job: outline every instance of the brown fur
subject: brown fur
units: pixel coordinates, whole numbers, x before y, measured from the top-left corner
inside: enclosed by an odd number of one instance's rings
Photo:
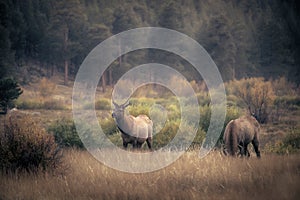
[[[231,120],[226,126],[223,138],[225,144],[224,153],[227,155],[235,156],[237,155],[246,156],[250,157],[250,154],[247,148],[249,143],[252,143],[257,156],[258,157],[260,157],[259,144],[259,134],[260,128],[259,124],[255,118],[251,116],[244,116],[237,119],[233,120]]]

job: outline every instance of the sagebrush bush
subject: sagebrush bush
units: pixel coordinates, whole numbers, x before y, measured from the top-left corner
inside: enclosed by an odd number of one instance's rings
[[[269,114],[275,98],[274,90],[272,86],[272,82],[264,80],[264,78],[259,77],[257,78],[244,78],[240,80],[236,80],[228,82],[226,85],[227,94],[231,94],[236,96],[240,98],[244,103],[250,114],[253,114],[260,123],[266,123],[268,119]]]
[[[285,154],[296,153],[300,152],[300,130],[291,130],[291,132],[286,135],[282,140],[275,141],[275,143],[268,143],[264,148],[266,152],[270,152],[280,154]]]
[[[274,105],[279,108],[292,109],[295,107],[300,107],[300,97],[298,96],[279,96],[281,97],[277,97],[274,102]]]
[[[22,171],[31,172],[46,171],[58,169],[62,167],[62,151],[55,142],[54,137],[46,132],[45,130],[28,115],[12,113],[5,117],[3,128],[0,134],[0,168],[2,172],[13,172],[13,173]]]
[[[276,96],[295,96],[296,94],[296,85],[290,82],[285,78],[287,77],[281,77],[272,81],[272,86],[274,90]]]
[[[284,138],[283,142],[284,146],[289,147],[290,147],[295,151],[299,151],[300,149],[300,130],[293,130]]]

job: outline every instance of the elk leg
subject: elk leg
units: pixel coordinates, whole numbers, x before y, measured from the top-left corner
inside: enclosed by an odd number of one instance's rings
[[[124,149],[127,149],[128,145],[128,143],[124,141],[123,140],[123,145]]]
[[[142,144],[142,142],[141,144],[138,140],[136,143],[136,148],[139,149],[141,148]]]
[[[137,140],[135,138],[132,143],[133,149],[136,149],[137,147]]]
[[[239,150],[239,154],[242,158],[244,155],[244,148],[242,143],[241,142],[238,146]]]
[[[247,150],[247,156],[250,157],[250,153],[248,149]]]
[[[223,152],[226,157],[228,155],[227,151],[225,147],[223,147]]]
[[[260,158],[259,142],[257,139],[256,139],[255,138],[252,142],[254,149],[258,158]]]
[[[249,145],[244,145],[244,155],[248,157],[250,157],[250,155],[249,151],[247,147]]]
[[[152,138],[150,137],[149,136],[146,140],[147,144],[149,149],[152,149],[152,143],[151,145]]]

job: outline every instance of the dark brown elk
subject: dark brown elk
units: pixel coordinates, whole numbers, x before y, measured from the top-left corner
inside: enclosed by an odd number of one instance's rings
[[[237,155],[250,157],[250,154],[247,147],[250,142],[253,146],[255,151],[258,158],[260,158],[259,143],[259,136],[260,126],[258,122],[254,117],[250,116],[244,116],[237,119],[233,120],[231,120],[226,126],[223,138],[225,145],[223,152],[224,151],[225,155],[237,156]]]
[[[128,114],[125,109],[129,105],[128,100],[125,104],[119,105],[113,101],[113,103],[115,107],[113,111],[112,116],[115,120],[117,124],[118,129],[120,130],[124,148],[127,148],[128,144],[132,144],[133,148],[141,148],[144,142],[146,141],[149,148],[150,150],[152,147],[152,141],[153,123],[151,119],[149,119],[149,117],[145,115],[140,115],[136,117],[133,116]]]

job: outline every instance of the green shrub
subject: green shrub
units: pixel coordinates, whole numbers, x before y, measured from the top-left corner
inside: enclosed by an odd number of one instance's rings
[[[232,94],[231,95],[227,95],[227,106],[232,107],[238,107],[242,108],[244,107],[244,103],[241,99],[236,96]]]
[[[287,77],[281,77],[272,81],[272,85],[276,96],[292,96],[296,95],[297,91],[297,87],[296,84],[293,83],[288,81],[286,78]]]
[[[279,140],[272,144],[268,143],[264,148],[266,152],[270,152],[279,154],[283,154],[296,153],[300,151],[300,130],[293,130],[285,136],[283,140]]]
[[[206,133],[208,130],[210,124],[211,112],[211,107],[209,106],[204,106],[200,107],[200,129],[202,130]],[[241,116],[241,112],[239,108],[234,106],[227,106],[226,111],[226,115],[224,123],[223,129],[220,135],[220,139],[223,138],[223,133],[226,126],[231,120],[236,119]]]
[[[93,109],[95,108],[97,110],[111,110],[111,103],[109,99],[105,98],[101,98],[95,102],[95,105],[94,105],[90,103],[88,103],[84,105],[84,109]]]
[[[191,145],[190,149],[198,148],[201,147],[201,146],[206,134],[206,132],[204,132],[199,126],[199,129],[198,129],[195,137]]]
[[[30,110],[39,109],[56,110],[65,110],[66,108],[62,102],[57,100],[53,100],[53,99],[51,100],[47,100],[43,102],[44,101],[30,100],[18,100],[16,103],[17,107],[20,109]]]
[[[17,99],[16,104],[19,109],[29,109],[27,110],[32,109],[32,110],[35,109],[40,109],[44,106],[43,105],[40,101],[32,100],[18,100]]]
[[[240,111],[239,107],[233,106],[227,106],[226,111],[226,115],[223,128],[219,138],[218,144],[216,145],[220,145],[223,141],[223,135],[226,127],[228,123],[232,120],[239,118],[242,114],[241,109]]]
[[[198,93],[197,96],[200,107],[201,106],[209,105],[211,101],[209,94],[210,93],[205,92],[203,93]]]
[[[110,110],[111,108],[111,104],[109,100],[109,99],[104,98],[100,98],[97,102],[96,100],[95,107],[95,109],[98,110]]]
[[[296,107],[300,107],[300,97],[298,96],[280,96],[282,97],[277,97],[274,102],[274,105],[280,108],[288,108],[290,109]]]
[[[173,141],[175,142],[173,147],[177,149],[182,147],[182,145],[184,146],[188,145],[189,142],[192,147],[192,148],[201,146],[202,143],[205,137],[205,132],[199,127],[196,128],[192,126],[185,122],[182,122],[182,132],[183,137],[179,136],[178,135],[177,141]],[[165,146],[169,144],[173,140],[177,133],[178,133],[181,120],[179,120],[175,121],[167,122],[160,132],[156,134],[153,138],[153,147],[156,148],[160,148]],[[193,140],[191,141],[190,142],[191,137],[191,133],[195,131],[197,131],[195,136]]]
[[[75,126],[75,124],[73,120],[63,118],[54,122],[48,127],[48,131],[54,135],[55,139],[56,142],[62,147],[73,147],[81,149],[85,149],[85,147],[82,141],[82,139],[85,141],[85,145],[88,145],[88,147],[95,147],[99,145],[99,137],[96,135],[98,130],[93,131],[91,130],[89,125],[85,122],[81,122]],[[78,128],[79,130],[82,138],[79,137],[77,130]]]
[[[238,107],[232,106],[227,106],[226,111],[226,116],[224,124],[227,125],[231,120],[239,118],[241,115],[241,111]]]
[[[141,114],[148,115],[149,113],[150,105],[144,104],[135,104],[137,105],[133,105],[129,107],[128,108],[129,113],[134,116],[143,115]]]
[[[210,106],[206,105],[205,106],[201,106],[200,109],[200,128],[206,132],[207,132],[210,122],[211,114],[211,110]]]
[[[46,171],[58,169],[62,166],[62,153],[60,149],[56,143],[53,136],[49,134],[40,126],[28,115],[22,115],[14,113],[15,114],[11,114],[5,118],[3,130],[0,134],[0,168],[2,172],[13,172],[13,173],[22,171],[31,172]]]
[[[107,118],[109,119],[104,119],[99,122],[101,127],[103,131],[106,135],[111,135],[117,132],[117,128],[116,123],[112,118]]]
[[[300,130],[296,131],[297,130],[293,130],[284,138],[283,142],[284,146],[289,147],[295,151],[298,151],[300,148]]]
[[[175,136],[178,130],[179,124],[178,122],[172,121],[165,124],[165,125],[160,132],[156,134],[153,138],[153,147],[156,148],[160,148],[170,143],[170,142]]]
[[[140,106],[146,106],[148,107],[155,103],[156,100],[152,98],[141,97],[139,98],[134,98],[130,99],[130,101],[131,105],[135,106],[139,105]]]
[[[109,140],[115,145],[119,147],[123,147],[123,142],[121,136],[121,134],[119,133],[117,134],[108,135]]]
[[[84,148],[84,146],[82,142],[77,133],[75,125],[73,121],[72,120],[64,119],[60,119],[62,120],[58,120],[48,127],[48,131],[54,135],[55,139],[55,140],[60,146],[65,147],[69,147]]]
[[[180,119],[181,113],[179,107],[179,105],[175,104],[171,104],[167,106],[166,109],[168,113],[168,119],[171,121],[175,121],[179,119]]]
[[[42,104],[42,108],[40,109],[55,110],[65,110],[66,108],[62,102],[61,101],[53,100],[47,100]]]
[[[194,106],[189,105],[189,98],[184,99],[184,107],[180,108],[180,106],[177,100],[173,98],[167,99],[155,99],[141,98],[139,99],[135,98],[130,100],[131,106],[128,107],[128,110],[131,115],[136,116],[140,114],[144,114],[149,115],[154,118],[153,121],[158,123],[154,116],[158,119],[163,122],[166,116],[163,116],[160,109],[155,109],[155,107],[152,107],[155,103],[164,107],[167,112],[167,121],[163,124],[154,124],[154,130],[156,134],[153,138],[153,148],[160,148],[168,144],[174,137],[178,130],[180,123],[180,109],[183,109],[188,113],[184,130],[187,134],[192,131],[192,127],[190,126],[189,122],[197,118]],[[211,107],[207,104],[203,102],[204,105],[199,107],[200,113],[200,120],[198,130],[196,135],[192,144],[194,146],[200,146],[202,143],[206,133],[210,124],[211,111]],[[119,139],[121,139],[120,134],[116,134],[116,126],[114,120],[104,120],[99,122],[103,130],[109,137],[113,141],[121,144]],[[225,126],[230,120],[238,118],[240,115],[240,111],[238,107],[234,106],[227,106],[227,113],[224,125]],[[160,130],[157,134],[156,129]],[[183,137],[182,143],[185,142]]]

